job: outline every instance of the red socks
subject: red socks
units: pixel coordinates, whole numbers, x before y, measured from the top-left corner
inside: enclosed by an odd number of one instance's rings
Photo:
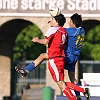
[[[69,89],[77,91],[84,93],[85,92],[83,87],[82,89],[81,87],[74,84],[70,82],[67,82],[65,83]]]
[[[66,88],[62,90],[64,94],[68,97],[69,100],[76,100],[76,98],[68,87],[66,87]]]
[[[85,92],[84,88],[81,88],[81,87],[74,84],[70,82],[66,82],[65,85],[66,83],[66,88],[62,90],[64,94],[68,97],[69,100],[77,100],[73,93],[70,91],[73,90],[78,91],[84,93]]]

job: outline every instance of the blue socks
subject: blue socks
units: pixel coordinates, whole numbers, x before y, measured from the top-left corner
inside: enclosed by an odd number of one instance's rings
[[[78,91],[74,91],[76,95],[77,99],[78,100],[79,99],[80,100],[81,96],[80,98],[80,92]],[[78,86],[82,86],[81,85],[77,83],[76,85]]]
[[[34,65],[33,61],[32,64],[31,62],[28,66],[27,65],[24,69],[25,74],[29,73],[34,69],[36,68]]]

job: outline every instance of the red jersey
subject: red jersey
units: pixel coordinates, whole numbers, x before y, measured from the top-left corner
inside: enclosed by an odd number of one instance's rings
[[[67,35],[66,30],[62,27],[50,27],[46,33],[45,36],[47,40],[48,38],[49,43],[48,44],[48,55],[50,59],[55,57],[62,56],[64,57],[65,56],[64,51],[64,49],[66,41]]]

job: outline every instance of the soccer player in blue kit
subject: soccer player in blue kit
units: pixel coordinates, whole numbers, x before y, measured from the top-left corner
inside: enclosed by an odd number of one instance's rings
[[[80,15],[76,13],[74,14],[70,17],[70,21],[69,24],[70,28],[65,28],[68,34],[68,38],[66,43],[65,52],[65,70],[68,70],[68,75],[71,82],[78,85],[77,82],[77,80],[75,78],[75,67],[76,63],[78,60],[81,50],[85,35],[85,31],[84,30],[81,26],[82,24],[82,20],[81,15]],[[17,66],[16,70],[19,72],[21,72],[22,76],[25,77],[28,73],[29,72],[30,72],[38,66],[42,61],[47,60],[48,60],[48,55],[45,53],[41,53],[39,57],[27,66],[24,68],[18,68]],[[78,100],[82,100],[80,96],[80,92],[76,91],[75,92],[77,99]],[[87,100],[90,100],[90,95],[88,87],[87,90],[87,94],[89,94],[85,97],[87,97]]]
[[[68,34],[68,39],[66,43],[65,52],[65,56],[66,54],[65,59],[65,70],[68,70],[68,75],[71,82],[76,84],[78,85],[76,80],[75,77],[75,67],[76,63],[78,60],[81,50],[82,46],[85,36],[85,32],[84,30],[81,26],[82,24],[82,20],[81,15],[79,15],[76,13],[74,14],[70,17],[70,21],[69,24],[70,28],[66,28],[66,30]],[[77,95],[77,100],[81,100],[80,93],[76,91],[75,90],[76,97]]]

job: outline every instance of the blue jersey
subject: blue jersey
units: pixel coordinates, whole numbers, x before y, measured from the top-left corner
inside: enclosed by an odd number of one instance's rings
[[[76,55],[80,55],[80,53],[84,39],[85,35],[85,32],[83,28],[81,27],[77,28],[65,28],[68,34],[68,39],[65,49],[65,54],[71,53],[72,54]]]
[[[77,61],[80,54],[80,53],[84,39],[85,35],[85,32],[83,28],[81,27],[77,28],[66,28],[66,30],[68,34],[68,41],[65,43],[67,43],[65,49],[65,69],[70,71],[75,72],[75,66]]]

